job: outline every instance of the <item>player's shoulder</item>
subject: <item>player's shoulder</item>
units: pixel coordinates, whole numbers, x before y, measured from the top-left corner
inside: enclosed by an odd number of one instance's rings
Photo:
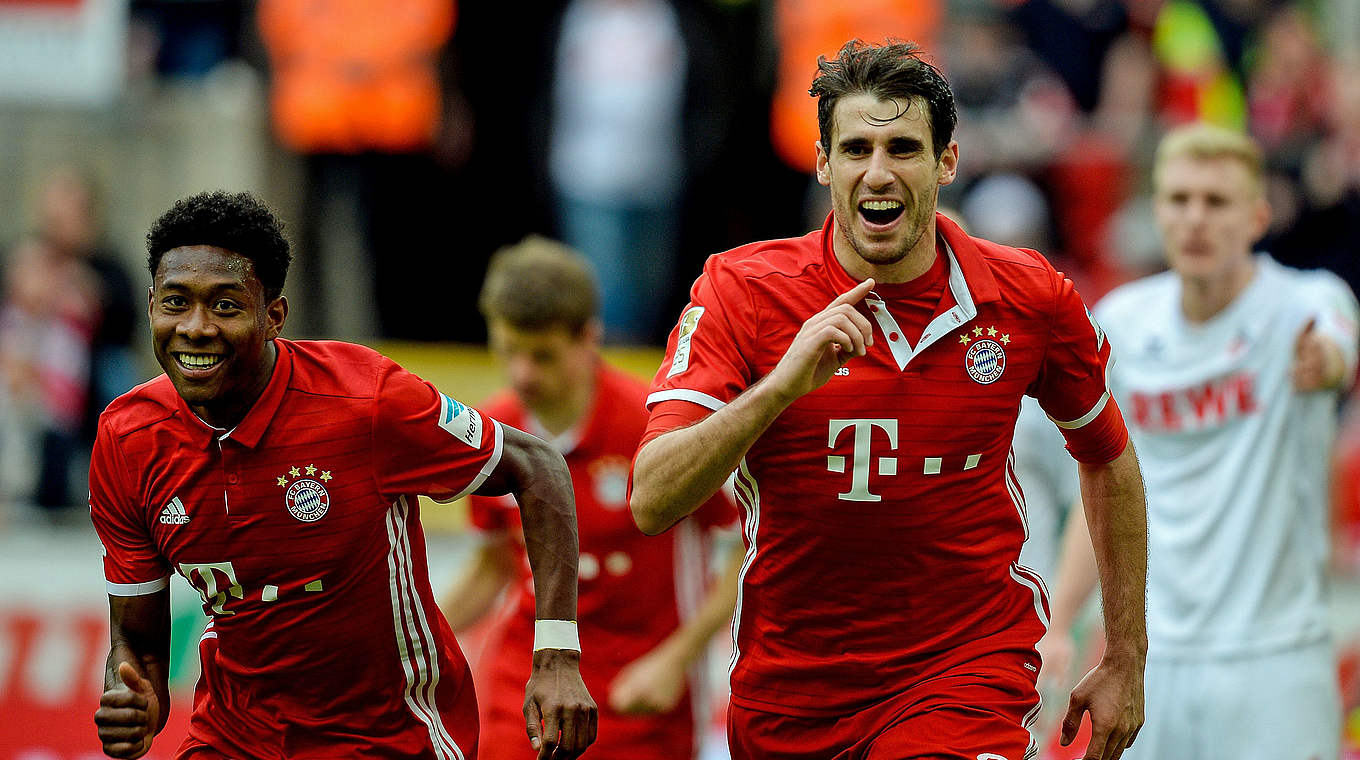
[[[279,339],[282,348],[291,352],[292,374],[289,385],[292,390],[318,395],[354,398],[370,398],[376,395],[379,379],[382,374],[398,367],[395,363],[375,350],[361,345],[341,341],[319,340],[287,341]]]
[[[1303,269],[1282,264],[1267,254],[1257,254],[1257,261],[1263,276],[1276,282],[1281,287],[1312,291],[1331,291],[1351,293],[1350,287],[1342,278],[1329,270],[1319,268]]]
[[[1179,289],[1179,282],[1176,274],[1170,270],[1136,279],[1113,288],[1095,305],[1094,310],[1098,317],[1105,319],[1116,317],[1144,314],[1161,306],[1163,302],[1168,302],[1174,300]]]
[[[163,374],[129,390],[112,401],[100,415],[100,425],[116,437],[122,437],[142,429],[153,426],[174,416],[178,411],[177,393],[168,377]]]
[[[1057,271],[1044,255],[1037,250],[1007,246],[980,238],[970,237],[982,259],[986,262],[996,275],[1031,280],[1050,280]]]
[[[821,262],[824,231],[815,230],[801,237],[766,240],[753,242],[710,256],[705,265],[705,272],[711,276],[723,276],[743,280],[757,279],[772,275],[795,277],[802,273],[809,267]]]

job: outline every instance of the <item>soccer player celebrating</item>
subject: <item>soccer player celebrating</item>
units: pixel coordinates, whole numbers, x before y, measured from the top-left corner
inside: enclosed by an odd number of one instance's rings
[[[524,703],[528,740],[541,757],[575,758],[593,741],[597,711],[578,674],[580,649],[575,630],[577,541],[571,483],[562,457],[546,444],[465,406],[368,348],[337,342],[294,342],[279,338],[289,309],[281,292],[291,254],[277,218],[251,195],[215,192],[180,200],[156,222],[148,233],[151,342],[165,374],[118,398],[103,412],[92,457],[89,508],[105,551],[112,643],[96,724],[106,755],[131,759],[146,753],[168,714],[169,572],[179,572],[202,596],[209,623],[200,643],[202,673],[181,758],[430,758],[470,760],[477,754],[478,715],[468,667],[432,597],[416,494],[448,500],[471,492],[516,494],[537,589],[538,635]]]
[[[1200,123],[1170,132],[1159,146],[1153,173],[1155,214],[1171,270],[1121,286],[1101,301],[1096,312],[1122,352],[1110,375],[1110,389],[1131,411],[1131,433],[1147,463],[1149,545],[1147,719],[1137,757],[1264,758],[1284,760],[1339,757],[1341,707],[1325,592],[1328,463],[1340,394],[1353,378],[1357,359],[1357,304],[1346,284],[1329,272],[1292,270],[1251,249],[1270,223],[1259,149],[1249,136]],[[1042,646],[1062,664],[1071,650],[1069,625],[1094,584],[1089,545],[1068,534],[1055,592],[1052,631]],[[1071,530],[1084,528],[1078,509]]]
[[[747,549],[737,605],[729,735],[733,758],[928,758],[1022,760],[1037,749],[1028,727],[1038,710],[1036,642],[1047,625],[1045,590],[1036,574],[1016,562],[1026,533],[1024,507],[1008,455],[1021,396],[1033,394],[1062,429],[1079,470],[1101,568],[1111,640],[1101,663],[1073,694],[1074,709],[1090,712],[1095,731],[1088,757],[1118,758],[1142,723],[1142,670],[1144,659],[1145,516],[1139,470],[1118,409],[1106,392],[1104,370],[1110,348],[1071,284],[1039,254],[974,239],[936,211],[939,187],[953,181],[959,157],[952,92],[910,42],[870,46],[852,40],[830,61],[821,58],[811,92],[818,97],[817,179],[830,189],[833,210],[823,228],[801,238],[754,243],[710,258],[695,285],[649,395],[650,426],[634,462],[631,508],[643,532],[658,533],[695,508],[735,469]]]
[[[491,261],[479,305],[488,322],[491,349],[508,375],[509,387],[481,407],[495,418],[540,435],[565,455],[575,490],[581,553],[579,602],[582,637],[591,642],[591,656],[582,666],[582,678],[595,695],[602,695],[598,738],[589,756],[622,760],[685,760],[695,755],[696,711],[705,718],[704,690],[689,688],[701,678],[689,678],[714,633],[731,619],[738,566],[734,561],[704,596],[706,543],[715,528],[734,525],[735,508],[725,495],[717,494],[665,540],[639,534],[626,507],[628,465],[647,424],[646,385],[602,362],[595,282],[585,258],[568,247],[543,238],[531,238],[498,252]],[[514,610],[502,628],[491,634],[491,649],[473,666],[482,678],[482,760],[521,758],[523,721],[514,708],[528,668],[536,605],[513,499],[473,496],[470,501],[472,523],[479,528],[480,542],[472,564],[440,602],[456,632],[485,616],[508,583]]]

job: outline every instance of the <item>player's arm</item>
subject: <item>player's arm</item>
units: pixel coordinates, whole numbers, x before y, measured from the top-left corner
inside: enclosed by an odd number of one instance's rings
[[[501,592],[515,575],[515,554],[511,547],[509,536],[502,531],[482,537],[463,571],[440,600],[440,606],[451,628],[457,633],[469,628],[488,614]]]
[[[697,613],[653,649],[621,670],[610,685],[609,702],[617,712],[632,714],[666,713],[674,709],[684,694],[688,669],[704,652],[715,633],[730,622],[734,610],[739,577],[744,558],[739,541],[730,549],[728,558]]]
[[[527,552],[533,575],[536,599],[537,634],[531,676],[527,685],[524,709],[526,729],[539,758],[575,758],[595,740],[599,712],[579,676],[580,646],[574,635],[577,606],[577,568],[579,548],[573,489],[567,465],[560,453],[536,437],[503,424],[503,452],[497,465],[476,493],[482,495],[514,494],[519,504]]]
[[[695,510],[719,489],[751,446],[781,412],[800,397],[822,386],[851,358],[864,355],[873,338],[869,321],[853,306],[867,295],[875,283],[870,278],[834,299],[826,308],[806,320],[775,368],[732,401],[695,424],[666,432],[643,445],[635,457],[629,506],[640,530],[650,535],[659,534]]]
[[[94,718],[105,754],[118,758],[138,758],[150,749],[154,737],[165,725],[169,710],[168,678],[170,637],[169,590],[165,588],[155,592],[136,596],[109,596],[110,608],[111,645],[105,672],[105,689]]]
[[[1116,760],[1133,741],[1143,721],[1143,676],[1147,647],[1146,620],[1147,534],[1146,503],[1141,473],[1131,441],[1119,456],[1107,464],[1079,463],[1079,475],[1085,516],[1101,586],[1107,644],[1100,663],[1074,688],[1062,729],[1062,744],[1067,745],[1075,737],[1083,712],[1091,713],[1092,737],[1084,756],[1088,760]]]
[[[1072,630],[1077,616],[1096,587],[1098,579],[1097,565],[1082,501],[1078,499],[1069,511],[1062,536],[1052,600],[1049,629],[1037,646],[1042,658],[1041,681],[1054,684],[1059,688],[1066,688],[1070,682],[1066,680],[1075,654]]]

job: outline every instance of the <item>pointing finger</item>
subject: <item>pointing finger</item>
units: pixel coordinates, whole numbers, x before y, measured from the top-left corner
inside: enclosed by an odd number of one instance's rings
[[[855,304],[862,300],[872,289],[875,285],[873,278],[867,278],[854,287],[838,296],[829,304],[828,308],[834,307],[843,304]]]

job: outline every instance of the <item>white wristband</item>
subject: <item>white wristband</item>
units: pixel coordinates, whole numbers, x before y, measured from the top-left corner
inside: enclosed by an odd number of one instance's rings
[[[548,619],[550,620],[535,620],[534,652],[544,649],[555,649],[568,650],[580,652],[580,646],[577,625],[576,621]]]

